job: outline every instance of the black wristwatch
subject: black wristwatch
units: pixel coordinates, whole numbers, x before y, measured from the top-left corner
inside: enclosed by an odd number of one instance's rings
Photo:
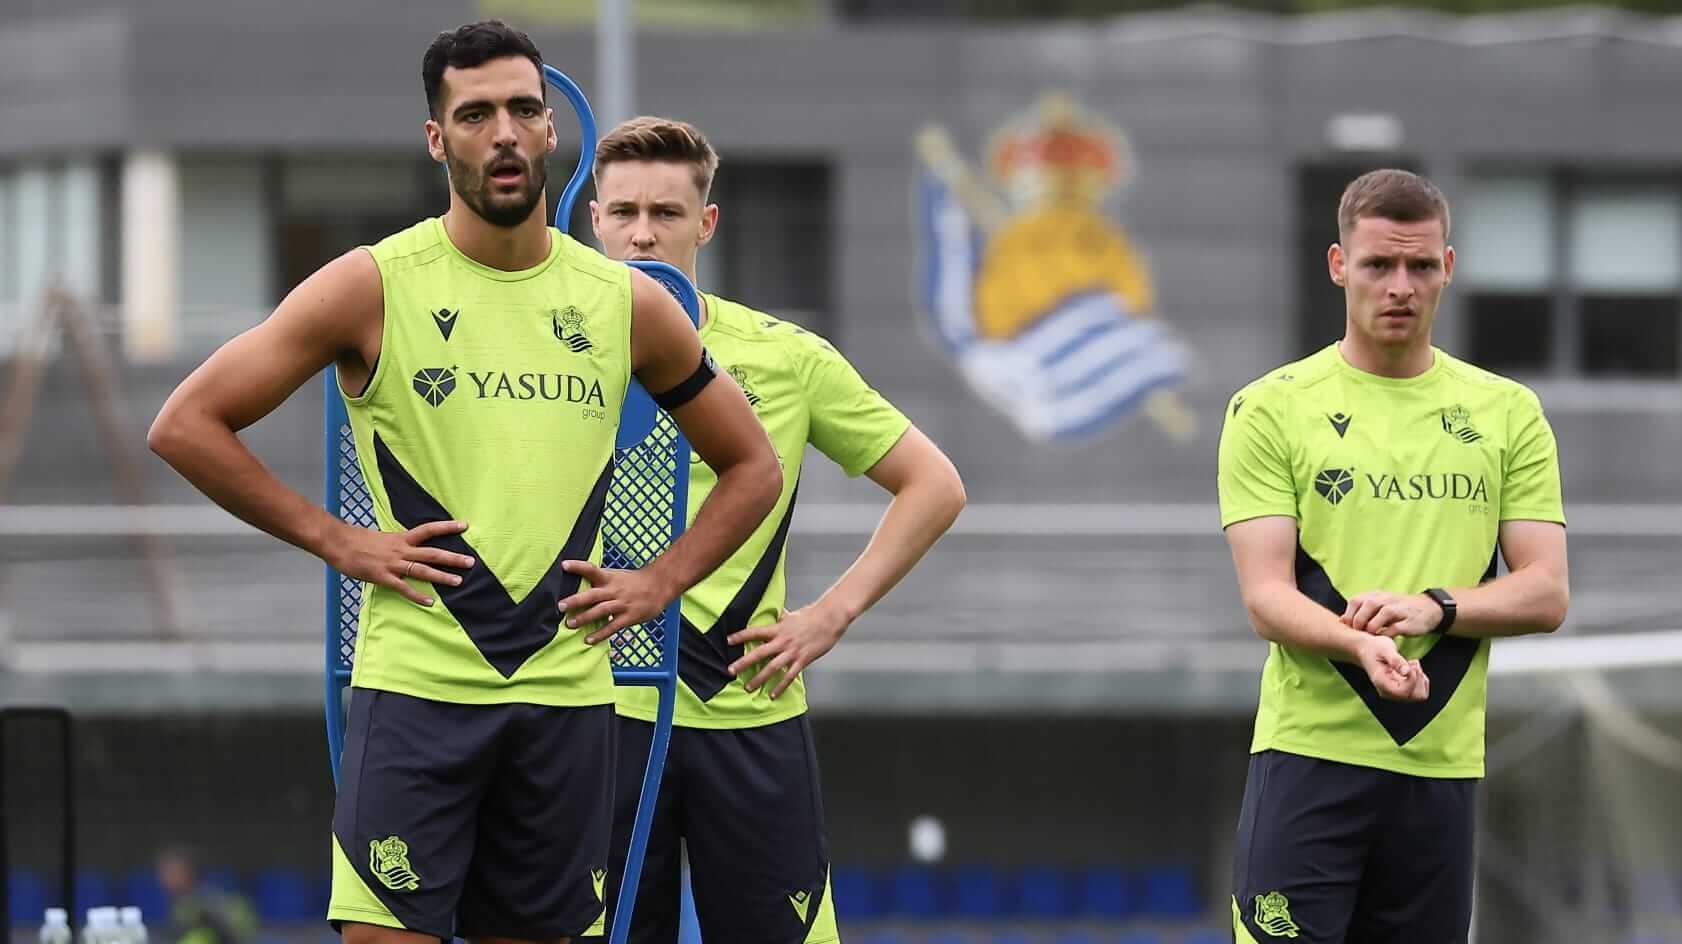
[[[1454,624],[1457,614],[1457,602],[1449,593],[1440,588],[1429,588],[1422,591],[1438,604],[1442,611],[1442,618],[1432,632],[1438,634],[1446,634]]]

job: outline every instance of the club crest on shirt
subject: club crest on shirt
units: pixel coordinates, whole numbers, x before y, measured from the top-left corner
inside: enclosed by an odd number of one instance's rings
[[[575,354],[588,353],[594,346],[584,329],[585,315],[577,308],[572,305],[561,309],[551,309],[552,328],[555,338]]]
[[[1027,439],[1073,441],[1095,437],[1141,410],[1167,435],[1184,441],[1195,434],[1195,418],[1176,393],[1189,374],[1191,354],[1158,316],[1154,289],[1143,257],[1104,204],[1131,182],[1136,166],[1123,132],[1064,94],[1051,94],[992,133],[983,171],[971,167],[944,128],[932,125],[919,132],[919,242],[922,253],[921,300],[930,334],[982,401],[1004,414]]]
[[[757,409],[762,402],[762,398],[754,391],[746,369],[737,364],[728,368],[727,373],[738,385],[742,390],[751,407]]]
[[[1479,441],[1484,437],[1472,427],[1470,413],[1463,405],[1455,404],[1454,406],[1442,408],[1440,412],[1442,427],[1445,432],[1464,443],[1471,444]]]

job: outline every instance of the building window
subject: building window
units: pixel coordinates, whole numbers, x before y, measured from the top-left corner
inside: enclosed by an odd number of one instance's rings
[[[1553,359],[1552,298],[1547,293],[1499,292],[1483,291],[1471,294],[1464,304],[1468,358],[1481,366],[1503,373],[1532,371],[1544,368]]]
[[[719,227],[712,241],[698,253],[696,274],[700,289],[722,295],[822,334],[831,334],[835,326],[830,317],[834,209],[832,205],[831,168],[824,164],[728,155],[715,180],[708,199],[721,207]],[[587,206],[594,191],[587,187],[575,207],[573,235],[594,246]]]
[[[720,227],[712,243],[701,251],[697,272],[705,287],[825,335],[834,332],[827,314],[831,306],[832,221],[836,214],[832,204],[830,167],[818,162],[761,161],[748,157],[723,164],[709,199],[721,206]]]
[[[1644,176],[1576,170],[1486,172],[1468,176],[1456,201],[1454,243],[1458,252],[1457,279],[1463,290],[1468,356],[1476,362],[1503,372],[1558,376],[1675,378],[1682,375],[1682,180],[1658,175]]]
[[[1678,356],[1682,351],[1681,319],[1677,294],[1660,295],[1594,295],[1581,298],[1579,319],[1581,368],[1585,375],[1610,376],[1677,377],[1682,371]]]

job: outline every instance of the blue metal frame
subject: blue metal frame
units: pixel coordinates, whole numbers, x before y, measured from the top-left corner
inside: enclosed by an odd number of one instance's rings
[[[667,606],[663,623],[665,628],[660,666],[653,669],[614,669],[616,684],[654,686],[658,693],[657,716],[611,930],[610,944],[625,944],[628,938],[649,834],[673,727],[681,630],[681,595]],[[619,446],[640,442],[652,428],[658,410],[650,396],[634,378],[629,386],[622,411]],[[634,261],[628,264],[654,277],[678,299],[693,323],[700,325],[699,295],[682,271],[662,262]],[[676,438],[671,535],[674,542],[686,527],[690,445],[680,431]]]
[[[331,565],[324,568],[325,707],[328,745],[330,753],[330,768],[337,788],[339,780],[339,769],[344,743],[345,712],[343,705],[343,692],[350,682],[351,672],[340,656],[341,633],[339,615],[341,576]],[[339,500],[339,463],[338,432],[348,421],[343,400],[338,390],[334,367],[329,367],[323,374],[324,402],[324,502],[327,511],[337,518],[341,517],[341,504]]]
[[[670,603],[665,614],[666,631],[658,668],[614,669],[615,684],[655,686],[659,699],[655,732],[641,790],[637,815],[612,925],[611,944],[623,944],[627,939],[655,804],[671,734],[675,705],[681,620],[681,598]],[[324,609],[325,651],[324,702],[331,769],[337,786],[345,733],[344,691],[350,683],[351,669],[341,656],[340,592],[342,576],[329,566],[324,573]],[[567,232],[576,198],[592,171],[598,130],[591,107],[579,86],[553,66],[543,65],[543,79],[569,99],[581,128],[580,159],[557,204],[555,226]],[[324,502],[328,512],[341,517],[340,430],[348,425],[348,418],[332,367],[324,371]],[[633,380],[628,391],[618,439],[620,447],[639,442],[649,433],[657,414],[651,397]],[[659,262],[630,263],[661,282],[680,302],[698,327],[700,315],[698,293],[679,269]],[[690,446],[679,432],[674,452],[683,460],[675,462],[671,534],[674,541],[686,526]]]

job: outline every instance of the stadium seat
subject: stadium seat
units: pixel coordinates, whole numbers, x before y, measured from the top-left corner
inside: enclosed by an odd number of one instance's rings
[[[1052,944],[1101,944],[1100,938],[1095,932],[1083,929],[1072,929],[1059,932],[1052,940]]]
[[[930,936],[925,944],[980,944],[977,940],[966,933],[954,931],[943,931]]]
[[[1638,914],[1649,915],[1682,915],[1682,875],[1656,870],[1645,873],[1636,879],[1632,899],[1633,910]]]
[[[968,919],[986,920],[996,918],[1008,911],[1003,878],[997,869],[986,865],[972,865],[958,868],[952,876],[953,911],[956,916]]]
[[[121,904],[135,906],[141,908],[143,921],[150,927],[161,928],[167,925],[171,911],[171,898],[158,879],[156,873],[151,868],[141,868],[131,872],[125,883],[125,892]]]
[[[261,871],[255,876],[253,884],[253,903],[261,920],[267,924],[293,924],[319,920],[325,913],[325,902],[316,900],[317,884],[311,882],[301,873],[294,870],[276,868]]]
[[[25,869],[13,869],[7,877],[6,888],[10,913],[15,924],[31,928],[38,927],[44,916],[45,909],[49,907],[47,890],[40,877],[33,872]]]
[[[1195,882],[1190,869],[1181,867],[1166,867],[1146,871],[1140,878],[1140,912],[1152,917],[1176,919],[1196,918],[1201,911]]]
[[[894,870],[888,881],[888,910],[893,914],[912,919],[931,919],[943,916],[934,872],[926,867],[907,865]]]
[[[83,913],[71,917],[72,923],[78,927],[84,922],[86,908],[121,904],[113,899],[111,884],[106,875],[101,871],[89,868],[78,870],[75,876],[75,899],[78,909]]]
[[[1114,920],[1128,917],[1132,912],[1126,874],[1120,867],[1093,867],[1085,870],[1079,877],[1077,911],[1081,916]]]
[[[898,932],[884,930],[873,933],[863,938],[861,944],[910,944],[909,939]]]
[[[1197,927],[1188,931],[1182,940],[1181,944],[1231,944],[1233,933],[1230,928],[1223,931],[1208,927]]]
[[[854,868],[834,868],[831,874],[831,891],[834,897],[838,917],[848,922],[877,920],[887,912],[880,885],[873,874],[867,870]]]
[[[1018,913],[1028,917],[1043,919],[1061,919],[1072,917],[1074,912],[1072,891],[1067,876],[1060,870],[1049,867],[1035,867],[1026,869],[1020,874],[1018,882]]]
[[[1136,928],[1125,931],[1116,939],[1115,944],[1167,944],[1167,940],[1162,933],[1154,929],[1146,928]],[[1223,940],[1222,944],[1230,944]]]
[[[242,893],[243,889],[236,872],[230,868],[222,867],[204,869],[201,873],[199,880],[201,885],[205,887],[231,893]]]
[[[1034,939],[1024,932],[1012,930],[1006,930],[995,933],[989,944],[1034,944]]]

